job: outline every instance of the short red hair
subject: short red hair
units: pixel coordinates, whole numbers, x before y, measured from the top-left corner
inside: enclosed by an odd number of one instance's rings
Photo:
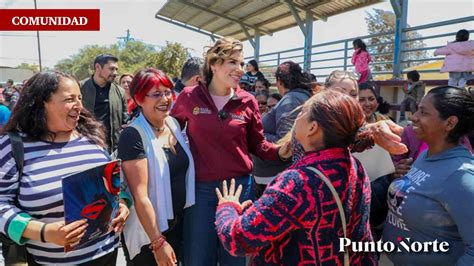
[[[163,71],[152,68],[146,68],[137,72],[133,78],[131,82],[129,87],[131,98],[136,102],[142,102],[148,92],[154,87],[158,88],[162,85],[169,89],[173,89],[173,83],[169,78]]]

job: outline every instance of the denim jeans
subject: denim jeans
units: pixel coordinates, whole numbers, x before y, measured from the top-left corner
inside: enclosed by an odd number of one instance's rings
[[[184,266],[216,266],[218,261],[220,266],[246,266],[246,257],[233,257],[224,249],[217,236],[214,223],[215,221],[216,209],[218,200],[215,191],[216,186],[221,189],[222,185],[219,180],[214,182],[196,182],[195,189],[195,205],[186,209],[184,215],[184,229],[183,233],[184,243]],[[236,189],[239,184],[243,186],[240,202],[250,199],[254,200],[254,184],[251,176],[235,177],[236,185]],[[229,186],[230,179],[226,181]]]
[[[371,199],[370,218],[370,222],[374,239],[377,241],[381,238],[381,234],[383,230],[383,226],[388,212],[387,196],[388,190],[392,180],[390,175],[386,175],[378,178],[371,182]]]

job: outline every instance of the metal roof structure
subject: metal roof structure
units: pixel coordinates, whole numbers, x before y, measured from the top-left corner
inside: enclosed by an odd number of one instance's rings
[[[248,40],[255,37],[258,30],[261,35],[271,35],[276,32],[299,25],[298,19],[303,22],[307,11],[310,13],[314,21],[319,20],[326,21],[328,17],[376,3],[381,2],[381,0],[354,0],[350,1],[332,0],[297,0],[293,1],[287,0],[283,1],[277,0],[170,0],[157,12],[156,18],[170,22],[172,21],[189,27],[193,29],[197,29],[215,36],[230,36],[242,41]]]
[[[259,56],[260,36],[271,35],[276,32],[296,26],[299,26],[305,37],[305,63],[311,58],[312,30],[313,21],[319,20],[326,21],[328,17],[377,3],[382,2],[381,0],[168,0],[156,14],[156,18],[184,28],[204,34],[214,39],[229,36],[242,41],[248,40],[254,48],[254,56],[257,61]],[[305,70],[310,66],[304,65]]]

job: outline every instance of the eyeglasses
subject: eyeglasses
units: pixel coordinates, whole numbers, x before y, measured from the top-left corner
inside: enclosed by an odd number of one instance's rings
[[[268,105],[268,108],[271,109],[277,104],[273,104],[275,105]]]
[[[158,92],[147,94],[145,95],[148,97],[150,97],[156,99],[162,98],[163,96],[168,97],[170,97],[172,95],[172,91],[171,90],[167,90],[163,92]]]
[[[258,102],[259,105],[263,105],[266,106],[267,104],[267,102]]]

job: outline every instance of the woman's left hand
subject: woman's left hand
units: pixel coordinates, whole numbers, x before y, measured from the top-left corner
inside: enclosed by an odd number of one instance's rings
[[[127,206],[123,201],[124,200],[120,200],[119,205],[119,209],[117,214],[115,218],[112,220],[111,225],[111,226],[116,233],[121,233],[124,227],[124,226],[129,214],[129,210]]]
[[[285,161],[289,160],[293,155],[293,149],[291,141],[289,141],[280,146],[280,147],[278,151],[278,154],[281,159]]]
[[[253,201],[249,200],[248,200],[240,204],[239,200],[242,190],[242,185],[239,185],[235,191],[235,180],[231,178],[230,186],[231,187],[227,188],[227,181],[224,180],[222,186],[222,194],[218,188],[216,188],[216,192],[218,199],[218,205],[220,205],[227,202],[232,202],[239,205],[242,209],[242,210],[251,205]]]

